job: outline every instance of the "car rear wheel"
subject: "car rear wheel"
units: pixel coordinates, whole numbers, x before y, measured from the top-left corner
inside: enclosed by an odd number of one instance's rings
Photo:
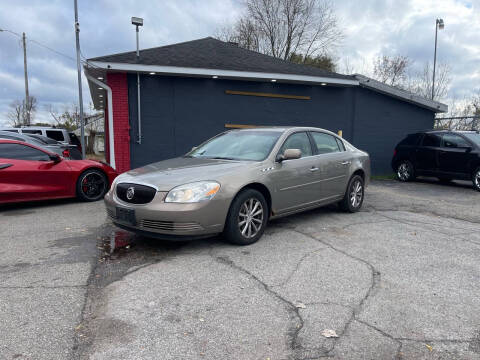
[[[415,172],[413,164],[411,162],[407,160],[403,160],[398,164],[397,169],[397,173],[396,173],[398,180],[405,182],[411,181],[414,180],[415,176]]]
[[[246,189],[239,193],[233,201],[230,207],[225,226],[224,235],[228,242],[239,245],[248,245],[257,242],[263,234],[268,218],[268,206],[263,195],[259,191],[252,189]]]
[[[102,171],[95,169],[89,169],[82,173],[78,178],[76,187],[77,189],[77,196],[80,200],[85,201],[96,201],[102,199],[108,190],[108,181],[106,175]]]
[[[474,187],[477,191],[480,191],[480,168],[478,168],[474,174],[472,179]]]
[[[354,175],[350,180],[345,194],[343,200],[339,204],[341,209],[347,212],[351,212],[352,213],[356,212],[360,210],[362,206],[364,198],[364,181],[362,177],[358,175]]]

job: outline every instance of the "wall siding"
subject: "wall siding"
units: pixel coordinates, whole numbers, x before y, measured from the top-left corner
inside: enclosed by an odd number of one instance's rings
[[[376,173],[390,172],[389,165],[393,148],[401,137],[413,129],[433,127],[433,113],[420,108],[365,89],[349,87],[315,86],[215,79],[171,77],[141,75],[142,144],[137,144],[137,99],[136,74],[128,74],[128,82],[131,164],[133,168],[164,159],[182,155],[195,146],[216,134],[225,130],[225,124],[315,126],[334,131],[343,130],[343,136],[357,146],[372,154],[372,167]],[[233,95],[226,95],[224,90],[233,90],[310,96],[312,100],[303,100]]]

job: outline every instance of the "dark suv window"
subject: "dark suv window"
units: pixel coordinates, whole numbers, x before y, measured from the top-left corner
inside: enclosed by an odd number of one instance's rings
[[[20,144],[6,143],[2,143],[4,144],[0,144],[0,158],[3,158],[19,160],[29,160],[46,161],[50,160],[49,156],[45,153],[32,147]]]
[[[439,147],[440,145],[441,140],[439,136],[436,134],[430,134],[426,133],[424,137],[422,142],[422,146]]]
[[[452,148],[463,148],[471,146],[464,138],[458,135],[454,134],[444,134],[443,137],[443,147]]]
[[[310,141],[306,132],[298,132],[300,133],[295,133],[289,136],[285,142],[280,150],[280,154],[283,154],[286,149],[299,149],[301,152],[301,157],[312,156],[312,151]]]
[[[420,134],[416,133],[418,134],[411,134],[407,135],[407,137],[400,142],[399,145],[403,145],[412,146],[417,145],[420,135]]]
[[[55,140],[60,141],[65,141],[64,136],[62,131],[56,130],[46,130],[46,136]]]
[[[41,130],[24,129],[22,129],[22,133],[29,134],[36,134],[40,135],[42,134]]]

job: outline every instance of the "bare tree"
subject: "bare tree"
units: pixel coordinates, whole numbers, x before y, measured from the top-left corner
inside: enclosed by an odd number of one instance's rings
[[[410,59],[406,56],[399,55],[393,56],[382,55],[377,57],[374,61],[374,69],[373,73],[375,78],[380,81],[389,85],[402,88],[407,77],[407,70],[411,63]]]
[[[414,75],[407,86],[408,90],[421,96],[428,99],[432,99],[432,80],[433,70],[431,65],[428,61],[424,66],[422,71]],[[439,64],[436,69],[435,86],[433,100],[440,100],[446,97],[451,82],[450,71],[450,67],[446,64]]]
[[[28,119],[32,120],[34,119],[37,106],[37,101],[35,97],[31,96],[27,104],[26,104],[24,99],[23,101],[17,100],[13,101],[10,105],[10,110],[7,115],[7,116],[10,121],[10,125],[14,127],[18,127],[24,125],[28,125]],[[27,114],[31,114],[28,118]]]
[[[224,28],[217,32],[217,37],[224,40],[237,42],[240,46],[286,60],[290,59],[292,54],[302,55],[305,59],[312,58],[325,54],[339,44],[343,38],[332,4],[327,0],[246,0],[246,11],[233,26]]]
[[[61,113],[56,110],[52,105],[48,105],[47,109],[55,122],[56,126],[66,129],[70,131],[76,130],[80,125],[80,115],[79,108],[78,104],[72,104],[65,107]]]

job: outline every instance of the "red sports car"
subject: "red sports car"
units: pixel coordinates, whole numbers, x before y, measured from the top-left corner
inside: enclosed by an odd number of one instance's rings
[[[24,142],[12,140],[0,140],[0,204],[4,203],[76,197],[84,201],[95,201],[103,198],[117,174],[115,170],[106,164],[97,161],[87,160],[66,160],[58,155]]]

